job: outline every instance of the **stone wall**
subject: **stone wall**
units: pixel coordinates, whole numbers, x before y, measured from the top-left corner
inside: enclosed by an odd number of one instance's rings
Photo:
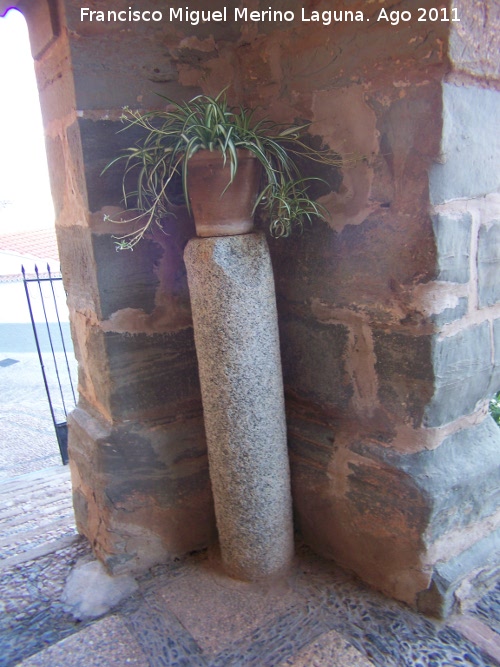
[[[137,568],[210,542],[214,531],[189,304],[181,251],[194,228],[180,209],[178,224],[172,222],[131,253],[114,253],[115,226],[102,220],[120,204],[120,175],[117,169],[100,176],[103,167],[131,137],[118,133],[122,105],[151,109],[162,104],[155,91],[181,100],[202,91],[214,94],[227,85],[231,101],[257,106],[278,121],[312,121],[310,133],[342,154],[364,156],[341,173],[323,173],[330,186],[320,192],[332,218],[299,238],[271,242],[278,299],[296,525],[306,542],[387,593],[432,613],[447,613],[459,586],[468,578],[487,579],[497,529],[499,432],[487,415],[487,398],[499,387],[498,260],[498,149],[492,123],[498,108],[495,36],[498,18],[496,2],[453,2],[461,22],[378,22],[378,3],[338,2],[337,11],[364,11],[366,22],[338,21],[329,26],[299,21],[282,24],[263,22],[122,24],[81,22],[78,2],[65,0],[53,14],[37,66],[46,125],[61,254],[80,366],[80,404],[71,421],[70,444],[78,524],[113,570]],[[274,9],[324,11],[325,2],[274,2]],[[386,10],[414,10],[414,2],[386,0]],[[250,9],[267,9],[269,3],[254,1]],[[116,0],[113,9],[127,8],[130,3]],[[156,0],[149,7],[165,10],[165,4]]]
[[[113,39],[117,45],[123,34],[110,31],[109,39],[100,29],[88,33],[73,22],[77,6],[25,2],[21,8],[28,21],[41,100],[62,269],[68,298],[75,351],[79,364],[79,406],[69,418],[71,462],[75,511],[79,530],[89,538],[96,553],[112,571],[141,570],[166,559],[206,545],[215,538],[215,528],[187,285],[181,251],[192,233],[191,222],[180,211],[179,224],[147,241],[134,253],[116,253],[114,237],[122,228],[103,221],[103,204],[120,204],[120,177],[115,173],[101,179],[100,173],[109,160],[124,145],[123,135],[117,135],[122,104],[135,101],[139,93],[133,67],[125,66],[121,79],[114,67],[123,67],[130,42],[125,41],[119,60],[114,60]],[[144,87],[149,89],[155,73],[137,65]],[[105,207],[107,214],[120,209]]]
[[[500,143],[497,120],[500,114],[500,80],[497,55],[499,44],[500,9],[496,3],[457,3],[462,19],[451,33],[449,51],[452,69],[442,87],[443,109],[443,128],[441,142],[441,159],[429,172],[431,211],[438,255],[436,280],[427,286],[422,301],[429,309],[439,329],[433,341],[433,365],[436,378],[434,396],[426,410],[426,426],[448,434],[437,452],[444,451],[453,443],[452,458],[447,456],[445,473],[450,484],[447,494],[448,512],[434,513],[436,530],[427,534],[429,561],[434,561],[434,572],[430,589],[418,595],[422,610],[435,609],[438,598],[444,614],[469,591],[471,581],[479,587],[487,585],[498,570],[498,551],[500,543],[498,478],[500,465],[498,430],[486,414],[488,400],[500,387],[498,320],[500,315],[498,226],[500,219]]]
[[[488,398],[499,388],[497,343],[498,289],[496,226],[498,219],[499,153],[497,123],[499,99],[491,36],[498,34],[498,10],[457,2],[461,22],[444,37],[423,24],[393,33],[383,25],[364,32],[364,60],[340,46],[331,75],[288,83],[293,100],[306,100],[319,133],[340,150],[342,139],[347,147],[373,156],[368,163],[348,172],[339,193],[331,196],[332,223],[316,229],[310,237],[274,247],[280,308],[296,521],[307,541],[384,591],[430,613],[447,614],[468,577],[487,581],[495,567],[491,559],[498,547],[499,431],[487,415]],[[485,12],[481,54],[473,52],[467,23],[479,28],[478,12]],[[317,59],[319,41],[310,48]],[[307,53],[300,53],[300,63],[308,62]],[[469,48],[459,48],[466,35]],[[450,58],[442,44],[450,42]]]

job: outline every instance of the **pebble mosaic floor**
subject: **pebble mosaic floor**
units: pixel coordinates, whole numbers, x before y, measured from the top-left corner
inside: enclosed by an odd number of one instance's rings
[[[60,492],[69,484],[68,469],[60,468],[0,484],[0,529],[10,529],[18,545],[13,549],[8,539],[0,541],[0,667],[126,667],[336,667],[491,667],[500,664],[454,628],[452,622],[442,623],[424,617],[368,588],[346,573],[311,553],[306,547],[298,544],[295,566],[289,578],[271,587],[234,581],[222,575],[215,551],[201,552],[170,564],[156,567],[140,578],[138,592],[104,617],[91,622],[77,622],[64,611],[60,598],[67,577],[75,563],[93,558],[87,541],[76,535],[70,511],[64,512]],[[471,614],[500,639],[500,584],[480,601]],[[44,519],[37,526],[34,518],[41,495],[46,498]],[[23,494],[22,511],[16,501],[16,494]],[[55,521],[49,519],[52,496]],[[71,509],[69,492],[65,509]]]

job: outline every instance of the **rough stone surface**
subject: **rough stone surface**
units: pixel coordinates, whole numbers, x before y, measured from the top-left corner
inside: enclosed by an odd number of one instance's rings
[[[290,484],[283,391],[273,276],[266,241],[262,235],[250,234],[238,236],[190,240],[185,252],[191,298],[212,484],[223,561],[229,572],[238,577],[252,579],[279,573],[288,568],[293,550]]]
[[[89,265],[92,254],[92,241],[90,231],[84,227],[77,225],[70,228],[62,228],[58,230],[59,252],[61,266],[65,287],[68,291],[68,306],[71,313],[78,312],[99,312],[99,302],[97,276],[89,271]]]
[[[98,283],[101,287],[99,294],[101,315],[103,319],[109,318],[114,312],[127,308],[141,309],[146,314],[151,313],[155,306],[155,293],[160,281],[156,271],[161,251],[159,247],[150,241],[146,241],[140,252],[125,253],[116,251],[115,243],[116,237],[105,234],[98,235],[94,234],[92,238],[94,256],[96,263]],[[116,234],[120,235],[120,229],[117,224]]]
[[[498,55],[500,48],[500,8],[496,0],[455,0],[453,6],[457,12],[457,16],[460,20],[452,23],[450,36],[449,55],[455,69],[483,80],[498,81],[500,77],[500,66]]]
[[[193,331],[190,327],[180,330],[161,333],[145,333],[105,332],[104,337],[105,350],[102,362],[109,364],[110,382],[104,387],[105,395],[108,394],[112,413],[119,419],[134,419],[161,418],[169,414],[169,407],[172,412],[177,412],[179,404],[184,403],[199,407],[200,391],[194,349]],[[142,368],[141,374],[136,372],[136,368]]]
[[[281,342],[285,387],[292,387],[306,397],[324,403],[346,407],[353,391],[348,379],[345,364],[347,346],[349,333],[347,327],[340,324],[323,324],[316,321],[284,316],[280,321]],[[329,372],[324,374],[325,365],[329,368]]]
[[[281,663],[279,667],[314,667],[322,665],[327,665],[330,667],[372,667],[373,663],[367,659],[364,655],[350,644],[335,630],[332,630],[319,637],[311,644],[303,649],[296,655]]]
[[[487,533],[496,525],[500,483],[499,451],[500,430],[490,417],[474,427],[462,429],[447,437],[437,448],[413,453],[396,452],[383,438],[384,432],[373,429],[360,436],[351,424],[352,433],[345,436],[334,413],[318,414],[310,404],[289,404],[289,433],[293,491],[296,525],[306,540],[321,553],[354,570],[366,581],[390,595],[405,599],[410,604],[415,604],[418,592],[429,588],[433,562],[443,562],[453,557],[464,566],[462,576],[472,562],[462,551],[466,552],[475,540],[487,540]],[[453,597],[453,588],[459,582],[454,580],[435,603],[433,614],[438,612],[445,596]],[[490,542],[489,558],[496,559],[494,545]]]
[[[71,613],[76,620],[85,620],[102,616],[132,594],[139,588],[135,579],[129,575],[110,576],[99,561],[91,561],[93,562],[77,563],[68,578],[61,598],[66,612]]]
[[[418,609],[424,613],[443,618],[447,618],[452,610],[460,611],[462,606],[472,606],[475,597],[482,597],[484,593],[484,581],[487,581],[486,587],[492,588],[498,579],[500,572],[500,565],[495,555],[499,553],[500,545],[500,529],[491,532],[483,539],[477,542],[458,556],[436,564],[429,589],[421,593],[418,598]],[[459,587],[464,587],[469,595],[468,599],[461,599]],[[469,581],[475,577],[478,581]]]
[[[398,470],[408,478],[407,486],[418,491],[425,513],[427,507],[425,541],[428,546],[447,533],[463,529],[475,521],[479,521],[495,514],[499,502],[500,488],[500,430],[491,418],[487,417],[482,423],[449,436],[435,449],[404,455],[383,447],[354,445],[352,449],[366,457],[368,468],[370,461],[382,462],[394,471]],[[374,479],[383,472],[383,468],[370,473]],[[392,494],[387,493],[388,504]]]
[[[374,331],[374,349],[376,357],[376,369],[379,380],[379,397],[383,404],[396,416],[403,419],[408,415],[412,420],[413,426],[420,426],[425,410],[432,395],[434,382],[434,371],[432,366],[430,353],[432,342],[431,336],[416,336],[409,334],[396,332]]]
[[[81,665],[87,667],[122,667],[126,665],[132,667],[149,667],[150,663],[134,637],[129,631],[123,619],[118,617],[109,617],[104,619],[97,625],[89,626],[59,642],[23,661],[21,667],[65,667],[70,664],[74,667]]]
[[[493,322],[493,333],[494,357],[494,368],[491,379],[488,395],[492,396],[500,390],[500,319],[495,319]]]
[[[90,540],[96,554],[113,574],[144,570],[154,564],[209,544],[215,538],[215,524],[203,428],[200,416],[147,425],[110,425],[79,408],[69,416],[69,447],[72,475],[74,508],[78,529]]]
[[[478,264],[478,285],[479,303],[480,307],[484,307],[493,306],[500,302],[500,281],[497,280],[500,270],[500,220],[495,220],[488,224],[481,227],[479,232],[477,266]]]
[[[124,125],[117,121],[103,120],[97,121],[79,118],[78,123],[82,145],[82,149],[85,160],[84,164],[88,193],[89,209],[93,212],[99,210],[103,205],[118,204],[123,203],[123,193],[122,186],[123,170],[119,163],[102,173],[109,163],[128,147],[134,145],[144,133],[133,128],[123,133]],[[128,204],[131,208],[136,204],[133,200]]]
[[[500,173],[500,138],[496,126],[496,120],[500,114],[500,92],[476,87],[444,83],[443,88],[443,133],[442,144],[443,164],[435,165],[431,170],[429,176],[431,202],[435,205],[454,199],[480,197],[499,190],[498,174]]]
[[[451,336],[432,339],[433,371],[435,375],[435,389],[434,396],[425,409],[425,422],[427,426],[441,426],[475,410],[476,404],[487,396],[493,369],[490,328],[488,321],[476,326],[467,328]]]
[[[451,282],[464,283],[468,281],[470,276],[471,228],[472,219],[470,214],[466,213],[456,217],[439,214],[433,217],[433,227],[436,238],[438,253],[438,272],[437,279]]]
[[[430,315],[430,320],[439,328],[446,324],[459,320],[468,313],[468,299],[465,297],[459,297],[457,307],[445,308],[441,312]]]
[[[65,173],[61,170],[56,170],[51,179],[51,193],[54,206],[54,211],[56,215],[60,214],[62,210],[64,202],[66,183]],[[63,142],[60,136],[54,137],[47,137],[45,141],[45,149],[47,157],[47,161],[49,165],[64,163],[64,151]]]

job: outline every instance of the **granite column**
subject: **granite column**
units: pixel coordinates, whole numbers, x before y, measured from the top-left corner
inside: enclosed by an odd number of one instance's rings
[[[293,553],[293,532],[289,465],[287,449],[283,388],[273,273],[265,236],[258,233],[190,240],[185,250],[207,439],[210,471],[223,564],[229,575],[246,580],[254,580],[277,575],[289,567]]]

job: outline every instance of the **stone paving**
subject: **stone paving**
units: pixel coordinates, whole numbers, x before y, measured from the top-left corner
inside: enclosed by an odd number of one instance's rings
[[[78,622],[65,611],[61,598],[67,577],[77,563],[94,560],[87,541],[77,535],[73,522],[68,469],[60,466],[0,482],[0,666],[34,667],[122,667],[126,665],[141,667],[457,667],[466,666],[491,667],[500,663],[500,585],[470,611],[445,623],[428,619],[364,586],[357,580],[299,544],[293,570],[288,578],[272,586],[243,583],[228,578],[221,572],[216,550],[204,551],[156,568],[138,579],[139,590],[107,614],[92,621]]]
[[[0,395],[1,399],[0,414],[0,481],[18,475],[60,464],[61,460],[40,366],[40,361],[36,352],[11,352],[0,353]],[[66,421],[55,384],[52,360],[49,356],[45,363],[49,386],[52,392],[57,421]],[[65,368],[65,360],[63,354],[55,353],[57,361],[63,372]],[[76,378],[75,363],[71,358],[73,376]],[[67,408],[72,409],[73,405],[68,403]]]

